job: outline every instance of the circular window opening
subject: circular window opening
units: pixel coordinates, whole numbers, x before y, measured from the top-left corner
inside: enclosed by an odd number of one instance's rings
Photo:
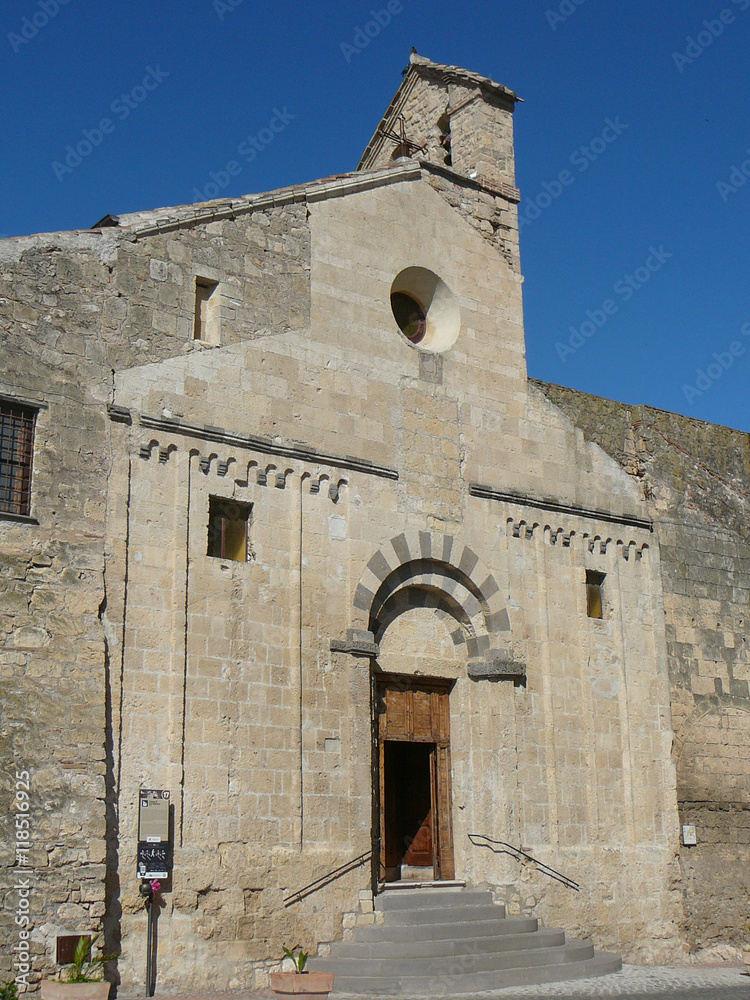
[[[394,316],[398,325],[402,332],[411,343],[418,344],[423,340],[427,329],[426,315],[422,307],[416,299],[404,292],[396,292],[391,294],[391,304]]]
[[[443,280],[430,270],[420,267],[409,267],[399,273],[391,286],[391,305],[395,321],[405,338],[420,349],[437,353],[449,350],[457,340],[460,329],[460,313],[455,296]]]

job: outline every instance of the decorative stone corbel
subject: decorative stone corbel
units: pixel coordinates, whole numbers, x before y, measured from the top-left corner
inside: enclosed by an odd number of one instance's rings
[[[526,674],[526,664],[516,659],[510,649],[491,649],[484,656],[470,660],[467,669],[468,676],[475,680],[495,680],[510,679],[521,683],[525,682]]]
[[[379,647],[375,640],[372,632],[360,629],[348,629],[346,640],[331,639],[330,650],[333,652],[346,653],[353,656],[369,658],[376,657],[379,653]]]

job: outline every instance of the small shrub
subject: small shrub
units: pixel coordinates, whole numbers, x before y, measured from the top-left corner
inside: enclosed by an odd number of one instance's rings
[[[105,955],[101,953],[97,956],[93,956],[93,949],[102,934],[98,933],[93,938],[85,935],[80,938],[76,947],[72,964],[65,966],[60,978],[66,983],[76,983],[99,982],[103,977],[103,967],[106,962],[113,960],[117,956]]]
[[[301,973],[304,971],[308,956],[309,953],[305,952],[298,946],[290,950],[288,947],[283,947],[284,955],[290,959],[291,959],[294,964],[296,973]]]

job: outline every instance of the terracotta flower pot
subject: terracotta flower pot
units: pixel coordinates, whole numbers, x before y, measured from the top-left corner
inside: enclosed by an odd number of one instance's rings
[[[56,980],[41,980],[41,1000],[108,1000],[111,984],[106,981],[102,981],[83,983],[69,983]]]
[[[292,972],[280,972],[270,973],[270,982],[271,988],[278,996],[286,996],[293,995],[299,1000],[317,1000],[321,997],[329,994],[333,988],[334,978],[334,973],[318,972],[313,971],[300,973]]]

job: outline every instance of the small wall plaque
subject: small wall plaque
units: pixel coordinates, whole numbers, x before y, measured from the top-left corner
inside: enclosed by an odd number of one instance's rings
[[[693,846],[697,845],[696,827],[692,825],[682,825],[682,838],[684,846]]]

